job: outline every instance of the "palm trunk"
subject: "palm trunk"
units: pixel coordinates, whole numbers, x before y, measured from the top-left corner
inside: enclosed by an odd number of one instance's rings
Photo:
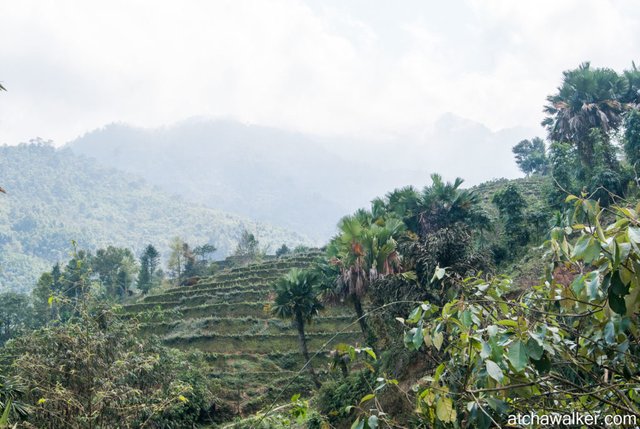
[[[343,357],[341,357],[340,360],[339,364],[343,377],[343,378],[347,378],[349,374],[349,372],[345,361]]]
[[[306,336],[304,330],[304,320],[301,314],[298,311],[296,314],[296,322],[300,347],[306,364],[313,381],[318,389],[321,385],[315,372],[312,365],[307,346]]]
[[[363,310],[362,305],[360,298],[354,295],[352,300],[353,300],[354,307],[358,320],[360,327],[364,337],[367,344],[375,350],[376,339],[374,335],[371,331],[366,321],[366,317]]]

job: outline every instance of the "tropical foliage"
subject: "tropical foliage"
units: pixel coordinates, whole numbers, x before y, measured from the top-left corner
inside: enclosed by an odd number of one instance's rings
[[[301,352],[304,358],[309,371],[317,386],[321,386],[319,382],[312,365],[307,343],[305,332],[305,324],[310,323],[323,307],[318,298],[319,292],[319,279],[316,273],[309,271],[301,271],[294,268],[274,284],[276,295],[271,310],[273,314],[282,319],[287,319],[292,320],[298,333]]]
[[[162,282],[160,251],[148,244],[136,258],[131,250],[112,245],[73,252],[67,264],[56,264],[41,276],[30,298],[4,293],[0,319],[0,409],[0,425],[17,424],[26,427],[189,427],[239,418],[228,427],[374,428],[525,427],[522,416],[537,416],[542,426],[569,425],[563,418],[570,415],[619,417],[606,425],[636,426],[640,411],[640,325],[640,213],[637,165],[640,144],[638,108],[640,77],[635,67],[622,73],[585,64],[564,73],[562,83],[545,108],[548,143],[538,138],[518,142],[513,151],[526,179],[497,180],[466,190],[460,177],[449,183],[435,173],[425,188],[403,187],[372,201],[371,206],[344,217],[326,249],[312,250],[283,244],[275,255],[268,255],[250,228],[237,229],[235,255],[214,264],[212,240],[194,248],[177,235],[171,243],[166,272],[172,281]],[[20,219],[19,231],[37,229],[28,219]],[[175,349],[199,350],[191,355]]]

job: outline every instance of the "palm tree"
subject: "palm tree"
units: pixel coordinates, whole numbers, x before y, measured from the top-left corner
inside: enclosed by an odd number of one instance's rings
[[[276,294],[275,302],[272,308],[272,313],[279,318],[284,319],[293,320],[298,332],[299,345],[309,371],[316,386],[321,387],[312,365],[308,350],[305,332],[305,324],[311,322],[313,317],[316,316],[323,307],[318,298],[319,288],[319,279],[316,273],[309,271],[304,271],[294,268],[283,277],[274,283],[274,287]]]
[[[628,91],[630,83],[628,79],[620,76],[613,69],[601,68],[592,69],[589,62],[585,62],[576,69],[563,72],[563,81],[556,94],[547,97],[548,104],[543,108],[547,116],[542,123],[547,129],[550,140],[560,142],[569,142],[576,145],[583,166],[589,168],[594,164],[594,143],[590,135],[592,129],[597,129],[607,138],[611,132],[618,130],[622,122],[625,110],[624,98]]]
[[[460,189],[464,179],[456,178],[454,182],[444,182],[439,174],[431,174],[432,185],[424,188],[420,196],[418,207],[417,219],[421,229],[421,233],[425,235],[436,230],[450,226],[460,222],[472,227],[483,229],[488,228],[490,221],[485,211],[480,208],[478,195],[470,190]]]
[[[371,283],[381,277],[399,272],[401,268],[396,239],[405,231],[405,225],[401,220],[392,217],[387,219],[379,218],[374,220],[371,213],[361,210],[352,215],[343,218],[339,224],[340,233],[332,240],[327,250],[331,264],[338,267],[339,273],[335,281],[335,295],[341,299],[350,301],[353,305],[363,334],[370,344],[374,344],[375,340],[367,324],[362,304],[363,299]]]
[[[438,230],[460,222],[472,227],[483,229],[488,227],[490,221],[488,215],[480,208],[478,196],[473,191],[460,189],[464,179],[456,178],[454,182],[444,182],[441,176],[437,174],[431,174],[432,184],[423,188],[421,193],[411,186],[395,190],[386,196],[386,205],[387,211],[393,213],[404,221],[410,231],[425,236]]]

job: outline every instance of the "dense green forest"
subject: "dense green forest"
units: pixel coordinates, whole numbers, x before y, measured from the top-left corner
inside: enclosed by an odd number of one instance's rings
[[[563,73],[561,86],[546,99],[545,116],[546,140],[535,136],[513,144],[514,161],[527,177],[515,180],[496,180],[468,189],[461,178],[449,181],[434,173],[422,189],[410,186],[392,190],[337,222],[337,233],[321,250],[283,245],[271,256],[262,250],[260,238],[245,230],[225,262],[209,259],[212,248],[173,239],[166,265],[159,262],[156,250],[148,247],[140,254],[114,247],[87,252],[80,241],[63,263],[46,267],[30,296],[11,293],[2,296],[0,367],[0,427],[138,428],[207,427],[248,428],[477,428],[575,425],[565,419],[578,412],[599,427],[636,427],[640,411],[640,326],[640,193],[636,171],[640,153],[640,73],[635,66],[622,72],[584,64]],[[48,151],[51,157],[61,153],[44,146],[23,146],[19,150]],[[59,192],[76,189],[72,183],[62,182]],[[6,190],[14,183],[3,179]]]
[[[153,244],[161,254],[162,261],[166,261],[169,255],[169,243],[176,235],[194,246],[208,244],[214,245],[218,250],[216,257],[221,259],[233,251],[243,231],[247,230],[257,235],[262,246],[273,251],[284,243],[292,247],[310,242],[298,234],[188,202],[148,185],[141,179],[120,171],[100,167],[93,161],[75,154],[67,149],[56,149],[40,140],[28,144],[0,147],[0,182],[7,193],[1,195],[0,208],[0,290],[29,291],[33,286],[39,274],[56,262],[64,262],[70,257],[72,239],[83,249],[93,251],[110,245],[130,248],[137,255],[147,244]]]

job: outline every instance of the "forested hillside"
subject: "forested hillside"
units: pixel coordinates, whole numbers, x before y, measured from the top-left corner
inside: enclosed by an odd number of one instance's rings
[[[169,241],[177,236],[194,245],[213,244],[218,250],[216,256],[221,259],[234,249],[243,230],[247,230],[257,235],[258,240],[272,252],[285,243],[292,247],[310,242],[298,234],[184,201],[181,197],[170,196],[158,188],[152,187],[139,178],[118,170],[101,168],[93,161],[75,154],[68,149],[56,150],[45,143],[0,147],[0,182],[7,193],[0,195],[0,290],[28,291],[33,287],[39,274],[56,262],[68,259],[71,249],[71,241],[75,240],[80,248],[92,250],[110,245],[132,248],[137,255],[148,243],[156,246],[164,260],[168,257]]]

